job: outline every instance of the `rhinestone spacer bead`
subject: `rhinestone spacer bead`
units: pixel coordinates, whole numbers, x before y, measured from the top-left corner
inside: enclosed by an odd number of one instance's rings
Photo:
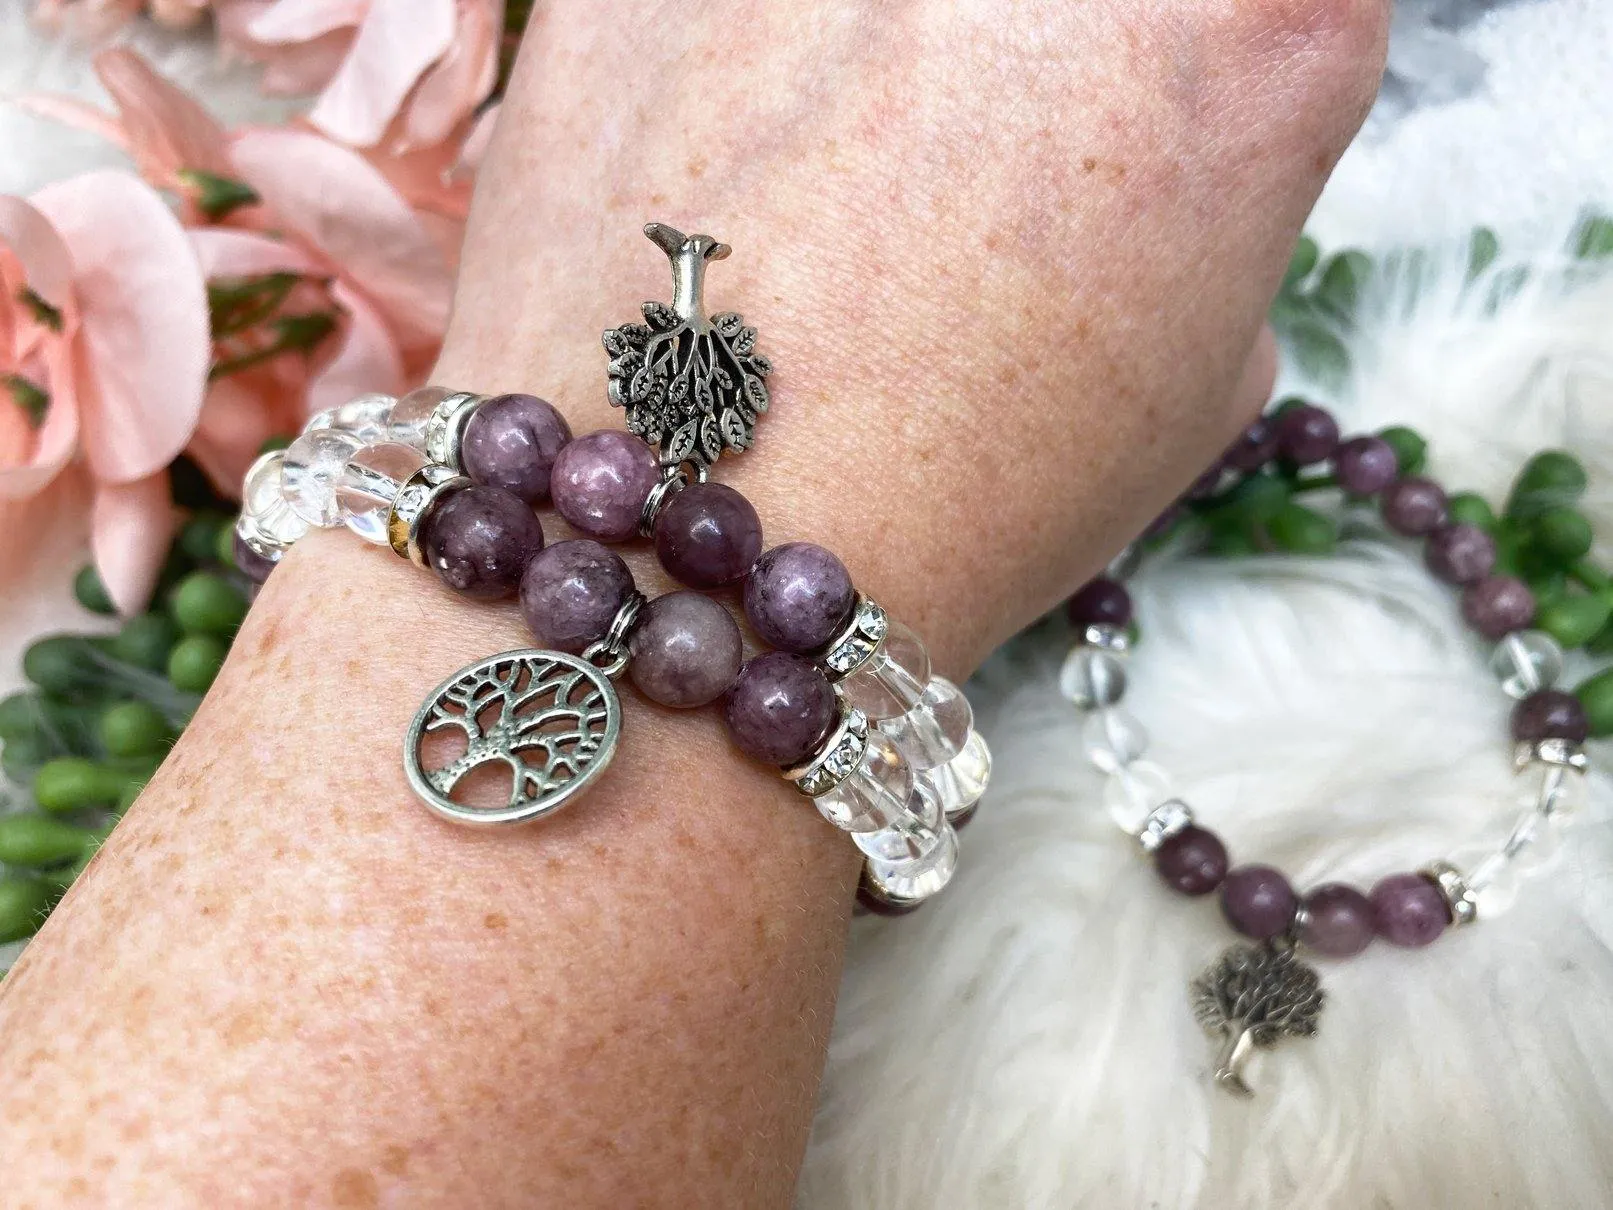
[[[1153,854],[1169,839],[1192,825],[1194,818],[1190,806],[1179,799],[1170,799],[1154,808],[1145,819],[1137,835],[1137,839],[1145,853]]]
[[[1452,922],[1458,926],[1474,922],[1478,915],[1478,903],[1474,891],[1470,888],[1464,875],[1452,864],[1443,861],[1434,863],[1420,872],[1436,884],[1445,898]]]
[[[1587,772],[1589,763],[1581,745],[1572,741],[1559,738],[1548,738],[1533,742],[1521,740],[1514,749],[1514,768],[1516,772],[1524,772],[1533,764],[1570,768],[1582,773]]]
[[[461,445],[466,424],[486,397],[466,392],[454,392],[441,400],[427,419],[424,432],[424,451],[429,461],[451,469],[456,473],[462,472]]]
[[[399,492],[388,514],[387,523],[388,542],[395,552],[422,567],[427,565],[421,543],[423,522],[438,502],[448,493],[471,485],[471,481],[446,466],[429,463],[410,476]]]
[[[871,599],[859,594],[852,617],[840,634],[827,647],[819,662],[831,682],[841,681],[856,671],[874,655],[887,632],[889,625],[888,618],[883,608]]]
[[[804,796],[817,797],[839,786],[860,767],[868,745],[869,723],[865,713],[856,709],[843,710],[838,724],[823,743],[818,753],[804,764],[784,771],[784,775]]]
[[[1121,656],[1129,651],[1130,641],[1128,634],[1123,628],[1101,624],[1094,624],[1084,628],[1080,641],[1083,645],[1108,651]]]

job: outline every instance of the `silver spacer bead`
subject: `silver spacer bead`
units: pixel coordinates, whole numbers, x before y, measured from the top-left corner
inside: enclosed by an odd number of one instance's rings
[[[452,469],[456,473],[462,472],[461,446],[465,425],[486,397],[466,392],[457,392],[448,395],[438,403],[426,423],[424,431],[424,452],[430,462]]]
[[[625,670],[630,659],[629,642],[647,598],[639,591],[633,589],[616,612],[605,635],[582,652],[582,658],[595,665],[608,677],[614,680]]]
[[[388,513],[387,532],[389,542],[394,552],[423,567],[428,565],[420,542],[424,520],[443,497],[451,492],[471,485],[471,481],[446,466],[428,463],[413,474],[402,486]]]
[[[646,538],[654,538],[656,522],[660,513],[673,496],[689,484],[689,475],[680,466],[663,466],[662,478],[651,490],[642,508],[638,527],[640,535]]]
[[[851,618],[836,638],[831,641],[817,661],[831,682],[841,681],[862,667],[877,651],[888,630],[888,618],[883,608],[871,599],[859,594]]]
[[[783,776],[793,783],[798,791],[808,797],[815,797],[834,789],[850,777],[860,766],[867,748],[869,725],[866,715],[859,709],[843,709],[838,723],[821,745],[817,753],[804,764],[784,770]]]
[[[1145,819],[1136,836],[1139,843],[1144,851],[1151,854],[1157,851],[1165,841],[1181,832],[1194,823],[1191,807],[1180,799],[1171,799],[1154,808]]]
[[[1561,738],[1549,738],[1537,741],[1520,741],[1514,749],[1514,768],[1516,772],[1524,772],[1533,764],[1570,768],[1584,774],[1588,768],[1588,760],[1581,745]]]
[[[1094,624],[1084,628],[1080,640],[1083,645],[1108,651],[1115,654],[1124,655],[1129,651],[1130,639],[1125,629],[1105,624]]]
[[[1449,862],[1438,861],[1425,868],[1421,873],[1436,884],[1444,896],[1453,924],[1460,926],[1474,922],[1477,918],[1478,910],[1477,900],[1462,872]]]

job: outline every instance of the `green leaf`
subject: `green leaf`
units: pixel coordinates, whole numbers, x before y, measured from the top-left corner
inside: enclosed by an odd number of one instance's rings
[[[1342,388],[1349,376],[1350,366],[1349,354],[1342,340],[1325,323],[1312,319],[1293,321],[1279,330],[1285,338],[1286,348],[1304,374],[1325,388],[1335,390]]]
[[[1505,513],[1509,518],[1530,519],[1554,507],[1564,507],[1574,505],[1584,493],[1588,480],[1583,466],[1568,451],[1546,450],[1537,454],[1526,463],[1515,480],[1505,507]]]
[[[1487,532],[1493,532],[1497,523],[1497,519],[1493,509],[1485,498],[1473,492],[1462,492],[1450,496],[1448,503],[1448,512],[1450,520],[1455,523],[1472,525]]]
[[[1594,539],[1591,524],[1583,514],[1572,508],[1558,506],[1545,509],[1535,519],[1531,527],[1531,535],[1534,546],[1546,560],[1559,567],[1565,567],[1576,562],[1590,552]]]
[[[1589,214],[1582,218],[1573,236],[1573,254],[1580,259],[1601,259],[1613,255],[1613,219],[1598,214]]]
[[[1282,282],[1281,288],[1286,291],[1296,288],[1314,271],[1319,260],[1319,249],[1317,243],[1308,236],[1301,235],[1293,252]]]
[[[1470,236],[1468,250],[1467,280],[1472,281],[1493,263],[1499,254],[1499,241],[1494,232],[1487,227],[1479,227],[1474,229]]]
[[[1605,628],[1613,617],[1613,602],[1604,597],[1592,595],[1564,595],[1540,605],[1533,626],[1550,634],[1565,650],[1583,646]]]
[[[1338,526],[1334,520],[1295,502],[1288,502],[1267,521],[1266,528],[1273,543],[1281,550],[1299,554],[1317,555],[1329,553],[1336,547],[1338,539]]]
[[[1310,297],[1344,323],[1352,323],[1359,302],[1374,271],[1373,261],[1365,254],[1356,250],[1347,250],[1330,258],[1323,267],[1320,280]]]
[[[261,201],[260,196],[249,186],[243,182],[196,169],[181,169],[175,174],[181,183],[187,188],[190,198],[209,220],[217,222],[242,206],[256,204]]]

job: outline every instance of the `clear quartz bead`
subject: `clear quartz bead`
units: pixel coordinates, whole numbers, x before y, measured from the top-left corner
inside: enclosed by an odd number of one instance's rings
[[[1108,777],[1103,790],[1104,805],[1113,821],[1129,835],[1136,836],[1141,832],[1151,812],[1173,796],[1171,779],[1164,769],[1152,762],[1139,760],[1123,767]]]
[[[942,890],[950,881],[957,867],[958,843],[956,834],[950,826],[943,825],[939,833],[939,841],[925,857],[890,863],[870,857],[866,864],[867,876],[877,890],[892,900],[910,903],[922,902]]]
[[[269,549],[284,549],[306,534],[309,525],[292,510],[283,493],[283,452],[275,451],[259,457],[249,470],[243,484],[242,523],[240,528],[243,537],[261,553],[267,554]]]
[[[945,826],[944,815],[940,801],[930,786],[922,780],[917,780],[902,814],[884,827],[874,831],[853,833],[851,838],[865,856],[888,862],[896,862],[917,859],[927,856],[940,841],[941,830]]]
[[[1059,676],[1059,685],[1062,695],[1079,709],[1092,710],[1117,704],[1125,694],[1126,674],[1123,658],[1110,651],[1083,644],[1072,648],[1064,663]]]
[[[914,770],[930,769],[950,761],[961,751],[971,732],[973,723],[972,710],[967,699],[957,686],[945,678],[936,676],[926,685],[920,702],[906,712],[881,722],[879,726],[895,743]]]
[[[386,442],[361,448],[347,462],[337,482],[336,496],[343,524],[365,541],[384,546],[388,544],[387,523],[390,510],[405,481],[426,462],[425,456],[415,447],[396,442]]]
[[[936,795],[947,818],[953,820],[968,813],[981,798],[989,782],[992,764],[990,751],[985,739],[977,732],[971,731],[960,752],[947,762],[918,773],[918,780],[929,785]]]
[[[426,425],[437,406],[453,392],[445,388],[434,386],[425,386],[409,393],[399,399],[389,412],[390,440],[409,444],[424,450]]]
[[[874,832],[902,818],[913,793],[915,774],[891,740],[877,729],[869,729],[866,749],[857,769],[837,786],[813,798],[821,814],[839,829],[854,833]]]
[[[311,525],[329,527],[340,523],[341,519],[336,497],[336,483],[348,461],[363,445],[356,436],[334,429],[320,429],[297,438],[284,452],[281,480],[282,493],[294,512]]]
[[[312,416],[304,426],[303,433],[321,429],[334,429],[352,434],[368,445],[388,441],[390,415],[397,400],[392,396],[381,393],[370,393],[358,397],[334,408],[327,409]]]
[[[848,705],[863,710],[870,720],[881,721],[902,715],[920,703],[931,680],[930,659],[922,641],[905,625],[894,619],[888,619],[886,633],[879,646],[865,663],[841,682],[840,691]]]
[[[1147,751],[1150,736],[1142,723],[1123,707],[1111,706],[1091,713],[1082,729],[1083,748],[1089,760],[1101,771],[1112,774],[1140,759]]]
[[[1560,645],[1550,635],[1538,630],[1529,630],[1510,634],[1498,642],[1492,654],[1490,667],[1505,693],[1513,699],[1521,699],[1540,689],[1553,686],[1564,671],[1564,654]]]

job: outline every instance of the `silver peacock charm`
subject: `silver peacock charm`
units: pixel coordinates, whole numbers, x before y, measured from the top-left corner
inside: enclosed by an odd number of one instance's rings
[[[1191,983],[1196,1018],[1207,1032],[1222,1039],[1214,1077],[1219,1086],[1243,1096],[1253,1096],[1253,1090],[1245,1078],[1244,1069],[1255,1048],[1268,1048],[1286,1036],[1314,1036],[1325,997],[1316,971],[1296,958],[1291,944],[1276,942],[1233,946]]]
[[[757,332],[734,311],[706,316],[703,294],[706,263],[728,257],[732,249],[707,234],[687,235],[664,224],[649,223],[643,231],[669,258],[674,278],[671,304],[652,301],[642,304],[644,323],[629,323],[605,332],[602,339],[609,358],[608,399],[626,410],[626,428],[658,447],[665,466],[691,464],[702,473],[725,451],[740,452],[751,446],[758,416],[768,409],[769,395],[765,380],[772,368],[768,359],[755,351]]]

